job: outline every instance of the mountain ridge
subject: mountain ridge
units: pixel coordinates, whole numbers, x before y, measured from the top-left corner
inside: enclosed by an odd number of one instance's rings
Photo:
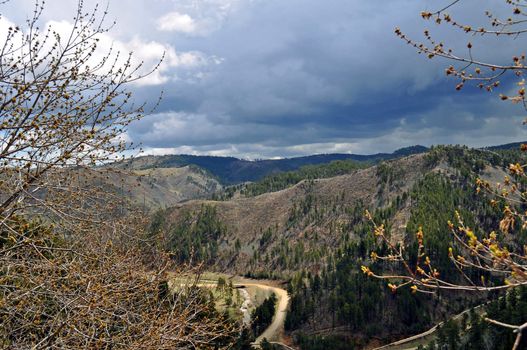
[[[340,153],[320,154],[298,157],[278,159],[246,160],[233,157],[184,155],[142,156],[127,161],[122,165],[126,168],[137,170],[143,170],[151,168],[165,168],[180,167],[188,165],[195,165],[205,170],[215,177],[223,184],[230,185],[246,182],[251,182],[259,180],[268,175],[281,172],[298,170],[301,166],[323,164],[339,160],[352,160],[362,162],[377,162],[415,154],[423,153],[427,151],[427,147],[417,145],[399,149],[391,153],[378,153],[369,155],[365,155]]]
[[[427,152],[431,148],[420,145],[415,145],[397,149],[390,153],[383,152],[370,154],[336,153],[318,154],[296,157],[276,159],[265,159],[249,160],[228,156],[219,156],[182,154],[154,156],[150,155],[136,157],[123,163],[123,167],[138,170],[143,170],[153,168],[176,168],[191,165],[201,168],[217,179],[222,185],[232,185],[260,180],[269,175],[284,172],[297,170],[306,165],[318,165],[338,161],[349,160],[374,164],[379,162]],[[507,150],[518,149],[523,142],[516,142],[507,144],[476,148],[483,150]]]

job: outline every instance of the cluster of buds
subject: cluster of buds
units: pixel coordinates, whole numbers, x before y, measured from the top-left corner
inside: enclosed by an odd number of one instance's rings
[[[510,230],[514,227],[515,221],[515,213],[511,210],[510,206],[505,206],[503,213],[503,219],[500,221],[499,226],[501,231],[505,233],[509,233]]]
[[[518,163],[514,163],[516,164],[510,164],[509,167],[509,172],[513,175],[520,176],[525,174],[524,171],[524,169],[522,165]]]

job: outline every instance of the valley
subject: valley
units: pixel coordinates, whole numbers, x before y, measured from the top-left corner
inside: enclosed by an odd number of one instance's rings
[[[392,244],[408,243],[419,225],[423,225],[435,260],[446,275],[455,275],[446,253],[449,240],[444,238],[447,221],[453,217],[455,208],[466,208],[462,215],[481,227],[491,227],[498,222],[499,213],[484,201],[476,200],[475,178],[496,183],[507,176],[506,165],[520,154],[505,150],[501,152],[473,150],[463,147],[440,146],[425,153],[411,155],[373,165],[349,167],[347,163],[331,163],[328,167],[343,166],[344,174],[314,179],[304,170],[305,179],[292,182],[284,188],[256,195],[244,195],[242,186],[224,200],[198,199],[186,201],[156,212],[153,221],[158,240],[178,263],[201,263],[211,271],[286,282],[288,298],[287,314],[282,317],[288,339],[295,339],[292,345],[301,349],[317,349],[317,344],[329,344],[336,349],[345,348],[367,348],[384,343],[418,334],[463,310],[482,302],[480,298],[443,293],[430,299],[401,290],[395,297],[379,282],[362,276],[360,265],[371,260],[370,255],[377,244],[372,234],[373,228],[363,217],[367,208],[378,222],[382,222],[389,230]],[[271,325],[263,335],[276,341],[276,326]],[[282,177],[272,174],[274,184]],[[263,179],[260,183],[267,187],[270,180]],[[385,264],[374,263],[376,267],[386,268]],[[315,173],[320,173],[320,168],[313,168]]]
[[[480,1],[454,0],[335,1],[149,0],[121,1],[0,0],[0,167],[0,349],[207,350],[527,350],[527,140],[526,45],[527,0]]]
[[[424,152],[417,146],[418,152],[387,160],[368,161],[340,160],[304,165],[296,169],[263,176],[259,181],[231,184],[195,164],[186,164],[179,167],[161,158],[138,158],[134,165],[120,163],[104,165],[101,172],[79,169],[73,178],[79,186],[83,183],[100,188],[120,202],[116,215],[127,208],[146,224],[145,240],[167,255],[173,265],[206,271],[199,281],[174,278],[172,285],[199,287],[204,299],[216,305],[213,314],[224,315],[228,321],[245,326],[236,349],[263,348],[314,350],[323,349],[400,349],[424,347],[433,342],[447,342],[441,327],[464,337],[472,336],[466,325],[481,321],[472,315],[469,322],[455,315],[468,315],[464,311],[503,295],[499,293],[487,293],[483,296],[445,292],[422,295],[404,287],[392,293],[385,282],[366,276],[361,270],[365,265],[377,272],[401,273],[401,266],[377,258],[378,254],[387,254],[389,245],[410,248],[416,243],[416,231],[423,230],[427,253],[450,283],[459,283],[460,277],[447,253],[454,240],[448,233],[448,223],[459,213],[470,226],[482,231],[497,230],[503,209],[476,190],[476,182],[489,183],[489,190],[501,190],[501,182],[509,176],[508,165],[526,159],[522,153],[505,147],[492,150],[480,150],[459,146],[437,146]],[[384,225],[389,242],[381,243],[372,221]],[[521,229],[515,241],[527,243],[527,231]],[[492,284],[500,282],[495,276],[485,276]],[[372,222],[364,215],[366,211],[371,212]],[[168,167],[158,166],[162,159]]]
[[[0,349],[70,350],[516,350],[527,349],[527,140],[525,129],[527,57],[522,39],[527,33],[527,0],[476,1],[252,1],[230,0],[116,1],[0,0],[0,29],[3,35],[0,57]],[[413,60],[416,52],[432,65]]]

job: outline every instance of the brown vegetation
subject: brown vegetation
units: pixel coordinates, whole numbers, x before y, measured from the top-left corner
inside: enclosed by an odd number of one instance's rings
[[[253,271],[259,269],[285,272],[287,268],[276,266],[276,256],[265,263],[264,256],[279,248],[285,239],[293,247],[300,244],[305,245],[306,254],[298,266],[291,266],[291,271],[297,270],[303,263],[316,265],[330,254],[322,253],[318,262],[308,262],[307,252],[323,249],[333,249],[339,246],[345,234],[345,228],[351,218],[346,210],[362,203],[365,207],[374,208],[387,206],[399,195],[408,190],[427,170],[423,155],[417,155],[389,162],[384,166],[399,170],[398,178],[393,180],[390,186],[381,186],[377,166],[355,171],[351,174],[311,181],[307,180],[282,191],[267,193],[256,197],[244,198],[237,198],[227,201],[191,201],[177,205],[167,210],[167,231],[170,236],[170,228],[179,225],[188,214],[196,215],[204,205],[215,206],[219,218],[226,226],[227,235],[222,242],[216,268],[234,273],[245,273],[248,268]],[[307,213],[299,214],[298,222],[292,223],[291,218],[296,207],[297,211],[308,202],[311,197],[312,207]],[[254,266],[251,260],[255,251],[262,255],[261,261]],[[271,231],[272,238],[267,242],[261,242],[267,230]],[[235,251],[236,240],[240,242],[241,247],[239,251]],[[398,213],[404,217],[405,209]],[[405,231],[403,226],[397,231]]]
[[[97,49],[98,36],[107,30],[104,26],[105,13],[96,8],[90,13],[79,0],[71,32],[64,34],[40,27],[40,16],[44,8],[44,2],[36,1],[34,14],[24,27],[11,26],[0,53],[0,348],[63,349],[93,348],[132,349],[171,349],[178,348],[201,349],[228,347],[238,334],[237,325],[217,314],[206,295],[192,284],[175,294],[168,293],[167,270],[180,270],[165,255],[157,251],[152,243],[153,237],[145,234],[146,223],[140,213],[104,181],[110,175],[105,167],[96,167],[118,156],[129,147],[121,137],[130,123],[142,117],[143,107],[132,105],[126,85],[140,78],[138,66],[132,66],[131,55],[121,62],[122,53],[100,53]]]

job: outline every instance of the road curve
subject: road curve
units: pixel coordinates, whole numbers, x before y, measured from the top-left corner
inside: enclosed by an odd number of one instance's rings
[[[287,310],[290,298],[286,290],[253,280],[247,280],[243,279],[240,281],[235,281],[232,286],[240,288],[249,286],[275,293],[277,297],[277,303],[274,316],[271,325],[255,340],[253,345],[258,348],[265,337],[269,342],[280,345],[288,349],[293,349],[282,343],[284,332],[284,327]],[[202,280],[198,285],[199,287],[212,288],[216,286],[216,281],[206,280]]]
[[[252,283],[240,283],[239,286],[251,286],[255,287],[275,293],[277,297],[277,303],[274,317],[270,326],[255,340],[254,344],[259,345],[265,337],[269,342],[281,342],[284,331],[284,327],[285,319],[287,313],[287,309],[290,299],[286,290],[279,288],[263,284],[250,282]]]

